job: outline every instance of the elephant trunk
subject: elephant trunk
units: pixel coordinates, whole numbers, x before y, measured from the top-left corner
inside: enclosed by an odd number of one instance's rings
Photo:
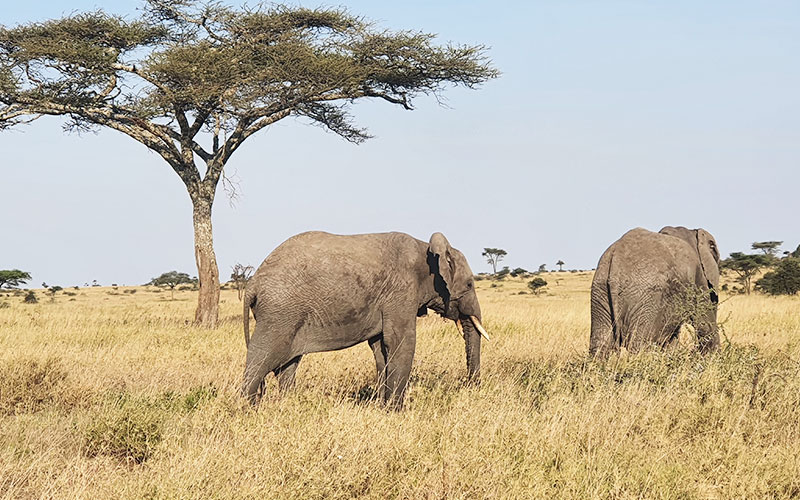
[[[465,341],[468,376],[469,380],[479,383],[480,371],[481,334],[470,316],[461,318],[461,323],[463,327],[463,336]],[[481,324],[477,318],[474,320]]]

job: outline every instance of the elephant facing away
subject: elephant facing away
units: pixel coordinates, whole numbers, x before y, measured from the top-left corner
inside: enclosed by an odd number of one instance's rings
[[[241,393],[254,404],[258,402],[265,377],[271,372],[276,375],[281,393],[293,386],[296,370],[303,354],[343,349],[367,340],[373,352],[378,373],[378,395],[391,406],[401,409],[413,361],[416,339],[416,317],[425,314],[428,308],[456,323],[465,340],[468,374],[473,381],[479,378],[481,335],[488,337],[481,323],[481,312],[474,285],[472,272],[463,254],[452,247],[442,233],[434,233],[428,243],[399,232],[355,235],[338,235],[322,232],[306,232],[286,240],[266,258],[249,282],[245,291],[243,316],[247,355]],[[251,310],[256,321],[254,332],[249,338],[249,318]]]
[[[624,347],[630,351],[637,351],[647,346],[665,346],[676,341],[682,324],[690,321],[696,330],[698,347],[704,354],[719,347],[719,334],[717,330],[717,310],[719,278],[719,251],[714,237],[703,229],[691,229],[667,226],[656,233],[640,228],[629,231],[607,249],[600,259],[591,287],[591,319],[590,354],[603,357]]]

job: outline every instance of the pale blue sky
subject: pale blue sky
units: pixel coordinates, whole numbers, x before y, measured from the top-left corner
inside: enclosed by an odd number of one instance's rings
[[[359,123],[377,137],[357,147],[317,128],[289,119],[251,139],[230,161],[227,172],[241,181],[242,197],[233,209],[219,192],[214,213],[215,244],[222,277],[236,261],[258,265],[276,245],[293,234],[312,229],[349,233],[400,230],[423,239],[440,230],[466,254],[475,273],[490,269],[479,254],[485,245],[508,250],[507,265],[534,268],[563,259],[569,268],[593,268],[604,249],[628,229],[639,225],[656,231],[665,224],[707,228],[715,235],[724,254],[748,249],[752,240],[785,239],[785,250],[800,244],[800,200],[800,1],[541,1],[519,2],[439,1],[369,2],[364,0],[339,2],[355,13],[374,19],[387,28],[409,28],[438,33],[442,42],[484,43],[503,76],[477,91],[448,91],[448,109],[429,99],[418,99],[416,111],[408,112],[384,103],[363,103],[354,108]],[[195,274],[190,205],[185,188],[164,161],[130,139],[110,131],[80,136],[63,134],[58,119],[43,119],[33,125],[0,133],[2,189],[0,268],[20,268],[33,273],[36,287],[43,281],[64,286],[88,282],[140,284],[164,271],[175,269]],[[6,26],[99,7],[114,13],[134,14],[138,0],[5,2],[0,22]]]

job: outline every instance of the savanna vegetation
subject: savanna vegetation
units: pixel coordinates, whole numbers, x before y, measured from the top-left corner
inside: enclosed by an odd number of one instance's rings
[[[366,130],[356,124],[349,110],[354,100],[377,99],[410,110],[421,95],[440,95],[451,86],[474,88],[499,75],[488,59],[483,45],[436,44],[435,35],[416,31],[392,32],[342,8],[313,9],[265,3],[233,9],[215,1],[181,0],[146,0],[134,20],[101,11],[68,14],[63,18],[0,28],[0,131],[49,115],[66,118],[66,130],[83,131],[105,127],[121,132],[159,155],[180,178],[191,200],[199,290],[195,322],[213,328],[219,316],[219,271],[213,246],[212,207],[219,185],[232,189],[223,172],[229,160],[249,137],[290,116],[301,118],[357,144],[371,137]]]
[[[484,342],[481,386],[465,384],[464,345],[453,324],[432,315],[419,319],[416,357],[406,410],[395,414],[373,401],[374,363],[366,344],[343,351],[306,356],[300,366],[296,391],[279,400],[273,379],[268,379],[268,395],[257,410],[247,407],[237,393],[244,361],[240,303],[235,289],[221,290],[221,320],[216,329],[202,329],[192,323],[197,291],[176,289],[173,301],[168,290],[152,287],[84,288],[26,305],[22,291],[0,294],[7,307],[0,309],[0,498],[766,498],[799,497],[800,493],[800,297],[723,293],[719,316],[724,333],[721,351],[704,358],[686,349],[618,356],[601,363],[587,358],[590,272],[539,274],[548,284],[534,296],[527,287],[531,277],[476,281],[490,342]]]

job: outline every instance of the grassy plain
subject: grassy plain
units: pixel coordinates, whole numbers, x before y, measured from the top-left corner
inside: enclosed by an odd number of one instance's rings
[[[236,393],[245,358],[239,304],[234,291],[222,291],[222,324],[213,332],[192,327],[194,291],[159,292],[151,288],[93,288],[58,292],[53,302],[41,292],[39,305],[22,304],[22,296],[0,296],[10,307],[0,308],[0,498],[800,498],[800,297],[769,298],[761,295],[724,297],[720,315],[726,339],[720,352],[704,359],[688,350],[615,357],[603,363],[586,358],[589,327],[588,291],[592,273],[545,273],[549,285],[541,295],[519,294],[527,288],[521,280],[477,282],[486,325],[493,339],[484,343],[481,386],[465,385],[464,347],[454,325],[432,316],[419,319],[417,353],[406,411],[391,414],[370,399],[375,368],[366,344],[338,352],[307,356],[300,365],[295,392],[279,400],[270,378],[269,395],[258,410],[247,409]]]

